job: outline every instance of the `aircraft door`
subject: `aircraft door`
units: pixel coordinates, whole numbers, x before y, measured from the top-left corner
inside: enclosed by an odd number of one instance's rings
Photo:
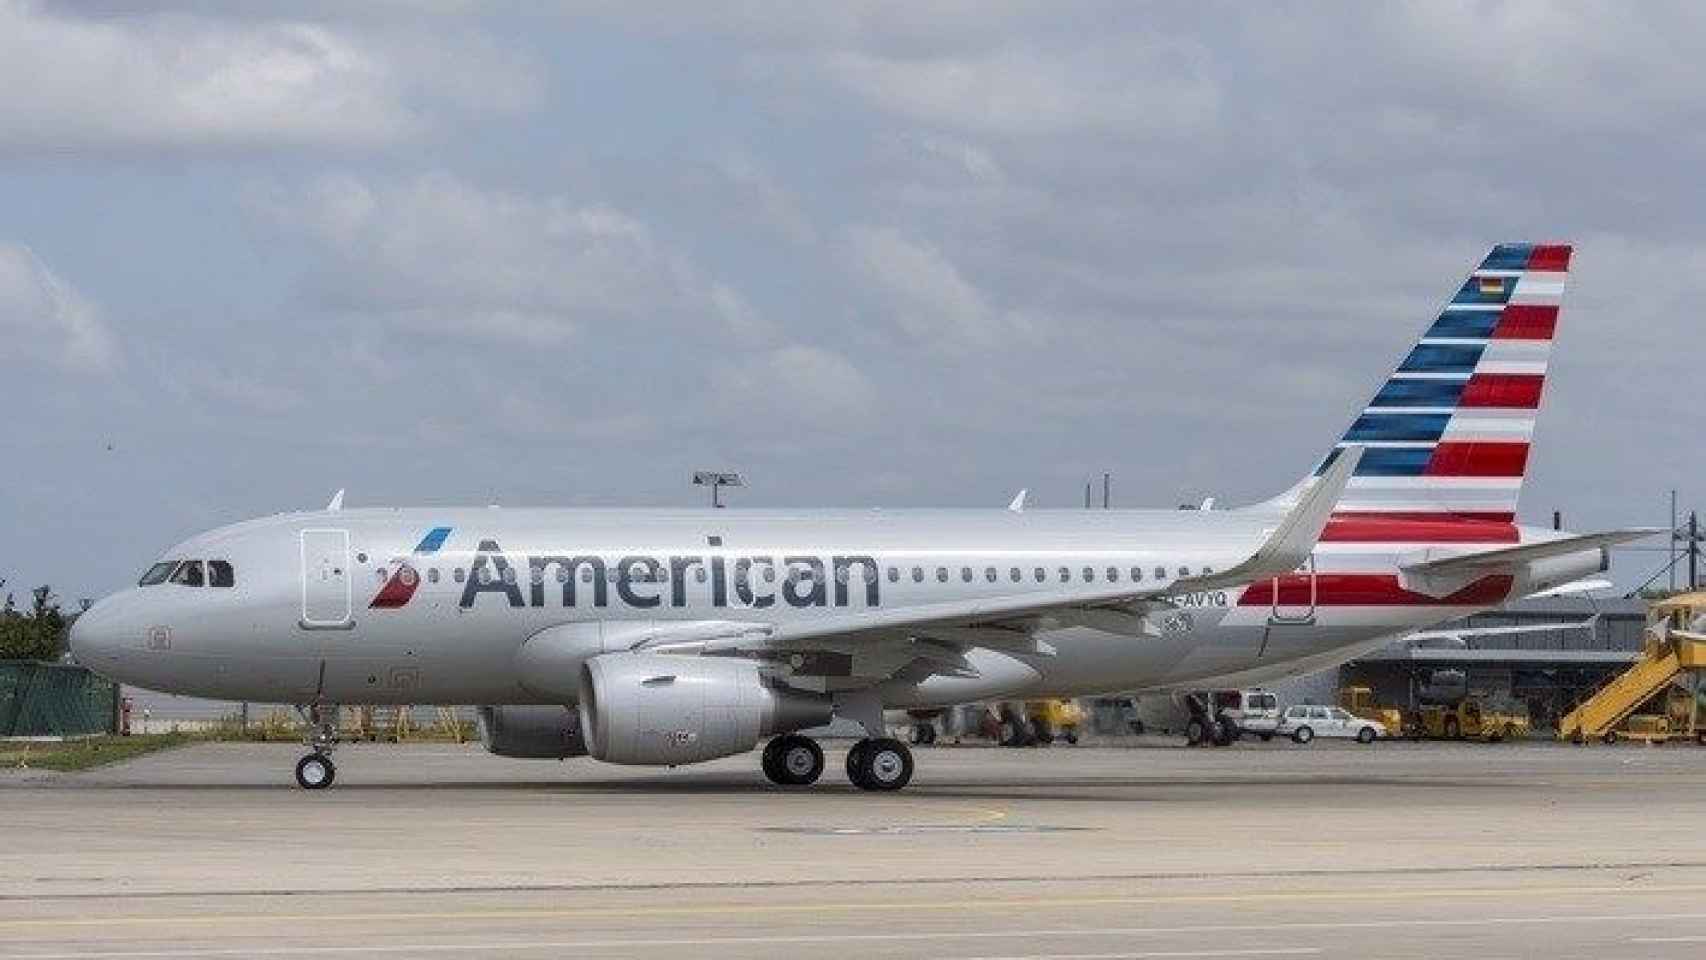
[[[346,629],[351,626],[352,588],[348,557],[349,535],[346,529],[304,529],[300,534],[302,589],[302,617],[299,624],[306,629]]]
[[[1312,624],[1316,618],[1317,584],[1315,561],[1312,553],[1305,563],[1292,574],[1274,578],[1272,582],[1272,604],[1269,623],[1280,624]]]

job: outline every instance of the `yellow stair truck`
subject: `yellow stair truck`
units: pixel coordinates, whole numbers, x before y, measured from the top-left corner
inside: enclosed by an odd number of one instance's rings
[[[1672,739],[1694,739],[1706,746],[1706,736],[1700,704],[1702,676],[1706,668],[1706,591],[1696,591],[1653,603],[1649,608],[1642,655],[1635,663],[1559,720],[1559,737],[1579,744],[1595,738],[1610,743],[1626,738],[1661,742]],[[1659,710],[1654,713],[1637,713],[1643,706],[1657,702]]]

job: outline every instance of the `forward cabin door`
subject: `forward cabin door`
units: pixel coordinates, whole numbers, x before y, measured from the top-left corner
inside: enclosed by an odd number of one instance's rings
[[[302,579],[302,614],[300,625],[306,629],[346,629],[352,626],[352,585],[349,564],[349,533],[343,529],[304,529],[300,534],[301,575]]]
[[[1315,560],[1312,553],[1305,564],[1289,575],[1274,578],[1272,582],[1272,604],[1269,622],[1277,624],[1312,624],[1316,618],[1317,584]]]

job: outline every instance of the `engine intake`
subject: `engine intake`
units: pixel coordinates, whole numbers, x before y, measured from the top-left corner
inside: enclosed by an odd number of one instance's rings
[[[569,707],[554,705],[538,706],[482,706],[478,712],[480,736],[487,750],[496,755],[515,758],[556,759],[587,755],[587,749],[578,712]]]
[[[824,724],[831,720],[831,698],[767,684],[755,662],[743,659],[639,653],[616,653],[593,657],[582,666],[579,702],[580,723],[592,757],[619,764],[672,765],[702,762],[751,750],[761,737]]]

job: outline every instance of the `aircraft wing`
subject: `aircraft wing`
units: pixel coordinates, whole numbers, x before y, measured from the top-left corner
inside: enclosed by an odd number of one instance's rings
[[[1241,585],[1294,572],[1309,557],[1360,460],[1362,447],[1348,446],[1247,556],[1233,559],[1220,571],[1139,588],[1136,584],[1079,585],[1068,589],[1030,590],[1018,594],[882,609],[841,611],[790,624],[704,624],[692,637],[682,634],[685,624],[670,625],[644,646],[662,652],[755,656],[776,663],[782,673],[797,679],[834,676],[842,687],[884,679],[917,662],[924,672],[963,675],[974,670],[964,652],[977,646],[1002,652],[1049,656],[1054,651],[1035,636],[1040,630],[1080,625],[1139,637],[1156,632],[1148,615],[1169,607],[1168,596]]]

